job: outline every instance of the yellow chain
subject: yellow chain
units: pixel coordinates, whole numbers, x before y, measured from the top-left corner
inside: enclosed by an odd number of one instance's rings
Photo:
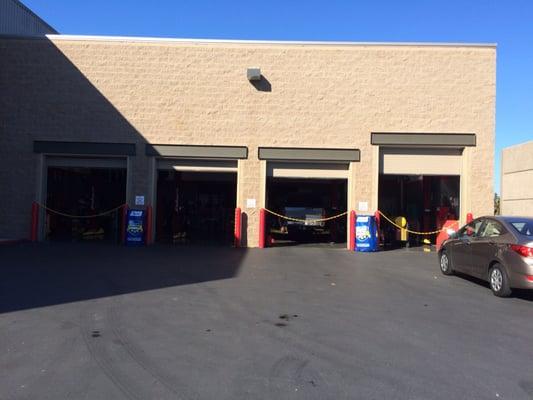
[[[51,213],[70,218],[91,218],[103,216],[110,214],[116,211],[125,206],[127,204],[123,204],[116,207],[112,209],[98,214],[90,215],[73,215],[54,210],[44,205],[37,202],[36,203],[37,205]]]
[[[348,214],[348,210],[340,214],[331,217],[319,219],[299,219],[285,216],[265,208],[265,211],[273,215],[281,218],[287,220],[297,222],[306,223],[324,222],[338,218],[344,216]]]
[[[403,230],[407,231],[409,233],[416,235],[433,235],[441,232],[445,230],[445,229],[449,229],[451,227],[442,228],[438,230],[430,232],[421,232],[412,230],[399,226],[388,217],[380,211],[378,209],[378,213],[386,220],[391,224],[397,228]],[[459,223],[455,222],[454,225]]]

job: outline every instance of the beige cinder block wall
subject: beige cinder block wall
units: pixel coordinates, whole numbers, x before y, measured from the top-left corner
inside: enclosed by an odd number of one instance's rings
[[[132,181],[129,195],[144,194],[148,197],[150,189],[150,161],[144,154],[143,143],[180,144],[242,145],[249,147],[249,159],[239,161],[239,204],[248,215],[248,246],[257,246],[258,210],[245,209],[246,198],[263,199],[264,163],[257,159],[258,146],[357,148],[361,150],[361,162],[351,165],[353,182],[349,204],[353,209],[359,201],[369,201],[369,210],[375,210],[377,189],[376,148],[370,145],[370,132],[417,132],[476,133],[477,147],[465,149],[467,163],[463,172],[467,182],[463,215],[470,211],[477,215],[490,213],[492,209],[492,192],[495,98],[495,46],[425,45],[320,44],[125,40],[51,36],[49,40],[0,40],[1,101],[0,180],[3,194],[0,198],[0,236],[28,236],[30,202],[35,198],[37,155],[32,153],[32,140],[69,140],[137,143],[137,156],[131,157]],[[271,86],[271,91],[258,91],[246,78],[246,67],[259,67]]]
[[[502,153],[501,176],[501,215],[533,216],[533,140],[525,143],[503,149]]]

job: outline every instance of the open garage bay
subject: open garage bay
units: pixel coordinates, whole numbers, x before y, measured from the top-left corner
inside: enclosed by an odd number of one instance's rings
[[[233,243],[234,220],[236,203],[236,194],[237,178],[236,173],[228,172],[188,172],[163,170],[158,172],[158,181],[156,220],[156,238],[158,242],[180,244],[203,243],[228,245]]]
[[[275,178],[269,177],[267,181],[267,208],[282,216],[288,217],[288,219],[274,215],[269,215],[267,221],[267,231],[270,236],[272,245],[294,245],[306,243],[323,243],[336,244],[347,243],[347,218],[344,214],[347,208],[347,179],[319,179]],[[333,218],[338,215],[342,216]]]

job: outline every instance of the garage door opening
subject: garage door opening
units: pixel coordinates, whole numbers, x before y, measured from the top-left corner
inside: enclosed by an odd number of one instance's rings
[[[434,231],[441,228],[446,220],[457,220],[460,215],[460,176],[438,176],[416,175],[387,175],[381,174],[379,178],[379,209],[386,215],[394,220],[398,217],[406,218],[409,229],[426,232]],[[398,247],[402,242],[397,229],[384,220],[381,225],[385,246]],[[420,245],[424,237],[416,235],[408,235],[408,245]],[[426,237],[435,243],[436,235]]]
[[[267,219],[267,230],[274,246],[320,243],[337,244],[341,247],[347,240],[347,217],[343,216],[326,222],[317,222],[313,220],[331,217],[345,212],[347,208],[347,179],[309,179],[268,177],[266,191],[266,205],[269,210],[288,217],[307,221],[303,222],[292,221],[268,214]]]
[[[156,238],[156,242],[179,244],[216,244],[229,245],[233,243],[237,185],[237,174],[233,172],[200,172],[169,170],[159,170],[157,178]]]
[[[50,211],[46,211],[45,236],[48,240],[103,241],[118,243],[120,239],[120,231],[122,214],[120,209],[115,209],[126,202],[126,168],[57,167],[47,167],[46,206],[52,210],[58,211],[69,216],[60,215]],[[90,218],[74,217],[70,216],[89,216],[104,213],[113,209],[117,210],[100,216]]]

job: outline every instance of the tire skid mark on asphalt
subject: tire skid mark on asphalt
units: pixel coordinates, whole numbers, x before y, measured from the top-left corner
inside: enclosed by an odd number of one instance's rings
[[[306,359],[309,364],[312,360],[316,360],[320,363],[324,363],[329,364],[330,368],[327,368],[328,374],[335,374],[341,378],[343,377],[335,372],[340,364],[343,364],[347,370],[358,371],[356,376],[361,377],[368,373],[357,365],[350,362],[341,361],[343,357],[346,357],[346,353],[341,352],[337,353],[336,349],[333,349],[314,340],[310,340],[305,336],[297,334],[290,329],[284,328],[282,333],[278,327],[271,337],[278,341],[283,343],[286,347],[291,349],[291,354],[300,353],[306,355]],[[322,376],[318,370],[316,372],[320,377],[322,393],[329,391],[326,381]],[[349,394],[344,387],[334,387],[339,392],[338,395],[340,396]],[[273,372],[279,372],[280,370],[272,369]],[[274,379],[279,376],[274,375],[273,377],[268,377]],[[298,371],[302,372],[303,368]]]
[[[268,379],[270,391],[278,398],[282,397],[290,388],[283,387],[280,385],[295,385],[297,389],[301,388],[304,389],[310,386],[315,387],[320,387],[320,392],[310,397],[323,396],[324,382],[320,373],[316,370],[310,367],[311,361],[307,359],[300,358],[293,355],[285,355],[278,359],[271,368]],[[307,393],[306,398],[309,398],[311,394]]]
[[[301,375],[303,370],[310,361],[306,359],[301,359],[291,355],[285,355],[278,359],[270,368],[268,377],[269,387],[269,391],[277,396],[281,396],[283,392],[288,390],[282,385],[298,384],[298,379]]]
[[[138,393],[133,388],[132,382],[122,377],[119,370],[113,363],[113,361],[108,355],[101,339],[95,340],[90,336],[89,332],[93,330],[94,326],[90,326],[88,322],[92,320],[90,310],[86,310],[80,313],[80,320],[81,334],[88,350],[92,358],[104,373],[109,380],[113,383],[115,387],[119,389],[126,398],[136,400],[140,400],[144,397],[139,397]]]
[[[109,317],[108,321],[114,336],[119,342],[122,348],[124,348],[131,359],[135,362],[145,371],[149,374],[158,382],[165,387],[168,391],[172,393],[174,399],[188,399],[192,397],[186,396],[176,387],[176,383],[169,377],[147,356],[146,352],[132,342],[124,332],[121,320],[120,315],[117,311],[116,304],[113,304],[106,309]]]
[[[29,393],[21,395],[15,393],[14,389],[10,390],[11,394],[9,398],[31,399],[42,398],[41,392],[40,392],[42,385],[51,383],[52,379],[57,375],[57,370],[56,366],[72,354],[71,350],[73,350],[75,345],[78,340],[78,337],[74,335],[66,340],[64,342],[60,347],[61,350],[54,353],[53,357],[42,366],[40,368],[46,370],[46,375],[39,375],[29,382],[25,384]],[[32,388],[36,388],[36,390],[32,392]],[[50,398],[50,395],[49,395],[44,398]]]
[[[341,365],[347,370],[354,371],[354,381],[364,379],[375,380],[375,377],[368,370],[346,358],[351,356],[349,352],[344,352],[335,347],[314,340],[307,335],[302,335],[297,331],[287,328],[275,332],[276,338],[284,343],[291,342],[290,346],[313,356],[319,360],[327,362],[333,367],[330,371],[334,371],[337,366]],[[400,378],[395,378],[389,375],[382,375],[379,382],[392,388],[405,386]],[[252,313],[256,310],[244,300],[241,306],[246,309],[246,313]],[[324,265],[318,262],[312,266],[320,270],[324,270]],[[344,394],[349,398],[347,390],[338,386],[334,388],[338,390],[343,390]]]
[[[267,329],[260,328],[259,332],[255,332],[261,336],[260,342],[264,339],[268,340],[273,338],[288,348],[297,348],[303,353],[309,355],[309,357],[301,360],[294,356],[283,356],[275,362],[270,369],[270,373],[267,379],[269,383],[269,390],[274,391],[276,396],[283,396],[287,393],[279,393],[280,388],[276,390],[275,380],[286,379],[288,375],[297,378],[296,382],[300,383],[299,380],[302,376],[305,367],[311,363],[311,357],[321,361],[325,361],[333,367],[329,371],[335,371],[335,368],[338,364],[338,360],[334,358],[318,357],[316,354],[317,342],[310,342],[306,344],[301,344],[294,341],[295,335],[290,335],[290,330],[285,329],[281,330],[273,325]],[[218,297],[218,305],[226,308],[225,313],[230,312],[238,315],[259,316],[254,308],[249,306],[243,305],[245,303],[228,300],[228,297],[219,294],[216,288],[209,287],[207,284],[202,285],[206,292]],[[320,384],[321,393],[327,392],[325,381],[318,371],[313,370]],[[238,317],[234,319],[239,323],[245,325],[244,328],[250,328],[250,325],[256,325],[251,322],[241,322],[244,320]],[[343,388],[335,388],[343,393],[341,395],[347,395],[347,391]],[[356,367],[352,364],[346,364],[350,370]],[[323,351],[330,352],[329,347]],[[344,353],[340,352],[343,357],[347,355]]]
[[[107,283],[114,294],[103,301],[111,302],[111,304],[106,306],[106,314],[102,321],[105,326],[106,333],[110,331],[114,337],[115,341],[119,343],[123,354],[136,365],[140,368],[140,370],[148,379],[147,384],[139,385],[137,381],[133,382],[128,376],[122,373],[120,368],[114,365],[113,361],[108,355],[103,345],[106,341],[102,336],[95,341],[88,333],[94,329],[85,323],[92,318],[81,318],[82,333],[86,344],[92,357],[95,359],[106,375],[128,398],[134,399],[155,398],[152,396],[141,396],[142,390],[135,390],[129,389],[137,385],[145,389],[151,387],[154,379],[163,388],[167,391],[168,398],[175,399],[189,399],[191,397],[179,392],[174,383],[147,357],[145,352],[141,349],[134,346],[130,340],[125,336],[120,323],[120,313],[116,311],[119,303],[119,295],[120,291],[115,282],[107,279]],[[107,343],[113,342],[113,339],[108,339]],[[99,345],[93,345],[96,341]]]
[[[346,371],[353,371],[353,380],[366,379],[374,379],[371,373],[365,368],[359,365],[356,360],[351,359],[349,351],[344,352],[334,347],[315,340],[306,335],[300,334],[296,331],[288,329],[283,331],[290,342],[292,347],[296,348],[305,353],[314,355],[313,357],[328,364],[332,367],[329,371],[335,371],[341,364]],[[388,379],[383,375],[381,378],[382,383],[386,383],[393,387],[402,383],[398,380],[393,378]],[[344,395],[348,396],[348,393],[344,387],[336,387],[337,390],[342,390]]]
[[[519,386],[529,397],[533,399],[533,380],[524,380],[524,379],[519,381]]]
[[[338,366],[341,365],[348,371],[354,371],[355,379],[373,379],[372,374],[365,368],[347,359],[350,354],[312,339],[305,335],[299,334],[288,327],[281,329],[273,326],[269,329],[265,329],[258,332],[258,334],[267,339],[274,339],[282,343],[285,347],[293,349],[308,355],[308,359],[315,359],[320,362],[324,362],[332,366],[327,370],[331,373],[336,371]],[[228,296],[219,296],[219,304],[227,306],[227,310],[240,315],[256,316],[258,321],[260,317],[255,308],[249,305],[244,301],[237,302],[233,300],[228,300]],[[382,377],[392,387],[402,384],[397,380],[392,378]],[[336,386],[335,389],[339,391],[339,396],[348,396],[348,391],[343,387]],[[326,392],[325,387],[324,382],[321,388],[322,393]],[[241,318],[235,318],[240,324]],[[343,376],[336,374],[341,378]]]
[[[197,393],[190,393],[191,389],[186,386],[183,382],[176,382],[174,377],[170,377],[164,372],[150,359],[145,351],[133,344],[124,329],[121,316],[118,305],[120,304],[118,299],[115,297],[109,300],[113,302],[106,309],[107,316],[106,321],[106,328],[112,331],[113,336],[127,354],[130,359],[136,363],[148,374],[167,389],[173,395],[168,398],[177,399],[195,399],[199,397]],[[192,290],[199,293],[192,297],[210,295],[214,293],[210,290],[206,290],[205,286],[199,284],[192,286],[188,286],[187,290]],[[178,389],[177,385],[181,386]]]

